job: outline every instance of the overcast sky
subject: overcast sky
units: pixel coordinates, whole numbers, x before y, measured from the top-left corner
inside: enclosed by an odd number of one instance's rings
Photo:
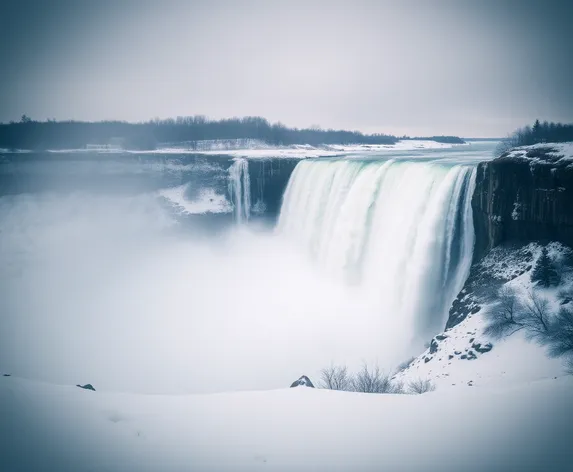
[[[213,118],[258,115],[293,126],[318,126],[415,135],[450,134],[465,136],[501,136],[537,118],[573,122],[573,14],[573,1],[488,0],[352,1],[153,1],[49,1],[1,0],[0,5],[0,121],[17,120],[24,113],[36,119],[52,118],[89,120],[112,119],[138,121],[156,117],[203,114]]]

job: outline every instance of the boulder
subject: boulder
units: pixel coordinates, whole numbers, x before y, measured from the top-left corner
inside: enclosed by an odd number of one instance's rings
[[[436,339],[432,339],[431,343],[430,344],[430,348],[429,353],[432,354],[436,353],[438,349],[438,342]]]
[[[314,388],[314,386],[310,379],[305,375],[303,375],[297,380],[291,384],[290,388],[299,387],[297,386],[302,386]]]
[[[474,349],[479,353],[483,353],[481,354],[488,352],[492,350],[493,346],[491,343],[488,343],[483,345],[480,343],[474,343],[473,345],[472,343],[472,348]]]
[[[91,384],[87,384],[83,385],[77,384],[76,386],[80,388],[88,390],[95,391],[95,389]]]

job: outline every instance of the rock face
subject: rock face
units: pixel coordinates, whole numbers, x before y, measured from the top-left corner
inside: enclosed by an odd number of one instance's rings
[[[282,199],[290,177],[295,167],[301,159],[297,158],[271,158],[267,159],[253,159],[249,160],[249,172],[251,191],[251,197],[252,213],[257,214],[274,221],[278,217],[282,203]]]
[[[303,375],[299,379],[292,383],[290,387],[292,388],[300,386],[304,386],[314,388],[313,384],[307,376]]]
[[[534,242],[522,246],[514,243],[505,243],[494,248],[484,257],[472,265],[469,275],[462,289],[452,304],[449,313],[446,329],[450,329],[460,323],[469,316],[480,312],[483,304],[491,302],[503,284],[531,270],[536,256],[540,250],[540,246]]]
[[[479,260],[495,246],[510,241],[558,241],[568,246],[573,246],[573,159],[557,159],[553,149],[549,147],[533,147],[520,153],[511,152],[491,161],[479,163],[477,170],[475,191],[472,200],[472,206],[476,239],[474,253],[474,262]]]

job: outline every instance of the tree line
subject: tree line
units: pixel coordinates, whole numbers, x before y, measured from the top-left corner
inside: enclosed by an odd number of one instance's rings
[[[298,128],[288,127],[281,123],[272,124],[266,119],[259,117],[249,117],[212,120],[200,115],[163,119],[155,119],[144,122],[132,123],[121,121],[105,121],[95,122],[46,120],[37,122],[24,114],[19,122],[0,123],[0,148],[41,150],[50,149],[76,149],[83,148],[90,144],[97,145],[105,145],[114,144],[123,148],[141,150],[152,150],[162,146],[184,144],[191,149],[195,149],[196,143],[207,140],[233,140],[244,139],[261,141],[270,145],[282,146],[307,144],[312,146],[340,144],[394,144],[400,139],[427,139],[448,143],[464,143],[461,139],[454,136],[435,136],[427,138],[404,136],[400,138],[387,134],[366,134],[356,131],[325,129],[315,126],[308,128]]]
[[[541,122],[537,119],[532,126],[528,125],[515,131],[503,141],[498,149],[498,154],[500,155],[514,147],[544,143],[552,143],[573,141],[573,124],[564,124],[545,121]]]
[[[222,140],[245,139],[259,140],[272,145],[284,145],[307,144],[313,145],[330,144],[393,144],[397,142],[396,136],[382,134],[364,134],[358,131],[337,130],[331,129],[325,130],[318,127],[306,128],[290,128],[280,123],[271,124],[268,120],[260,117],[251,117],[211,120],[203,116],[193,116],[151,120],[146,122],[132,123],[121,121],[84,122],[80,121],[35,121],[24,115],[20,121],[0,124],[0,147],[12,149],[65,149],[82,148],[89,144],[107,145],[111,142],[120,143],[123,147],[131,149],[154,149],[159,145],[185,143],[193,147],[194,142],[206,140]]]

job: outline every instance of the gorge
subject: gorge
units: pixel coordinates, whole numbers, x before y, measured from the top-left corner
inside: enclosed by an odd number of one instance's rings
[[[476,143],[448,148],[346,151],[304,159],[305,149],[296,151],[300,157],[254,157],[241,153],[3,153],[0,167],[2,232],[3,294],[8,313],[6,321],[11,336],[0,343],[6,370],[68,383],[92,383],[103,388],[154,392],[210,391],[281,386],[283,376],[297,378],[301,368],[311,376],[333,361],[359,367],[362,361],[378,362],[388,370],[410,356],[419,354],[433,336],[460,321],[473,307],[451,312],[471,270],[492,247],[519,239],[559,241],[569,246],[571,167],[565,162],[531,164],[504,158],[492,160],[493,143]],[[134,366],[121,354],[127,338],[134,355],[145,361]],[[231,371],[220,353],[222,344],[235,356]],[[257,356],[264,351],[283,367],[279,371]],[[102,342],[107,346],[106,363],[93,354]],[[171,339],[170,344],[148,349],[151,339]],[[187,364],[186,359],[204,357],[210,362]],[[290,342],[297,338],[300,345],[293,354]],[[74,359],[61,360],[82,346]],[[192,373],[187,379],[174,381],[185,371]],[[520,211],[518,220],[511,218],[516,205]]]

